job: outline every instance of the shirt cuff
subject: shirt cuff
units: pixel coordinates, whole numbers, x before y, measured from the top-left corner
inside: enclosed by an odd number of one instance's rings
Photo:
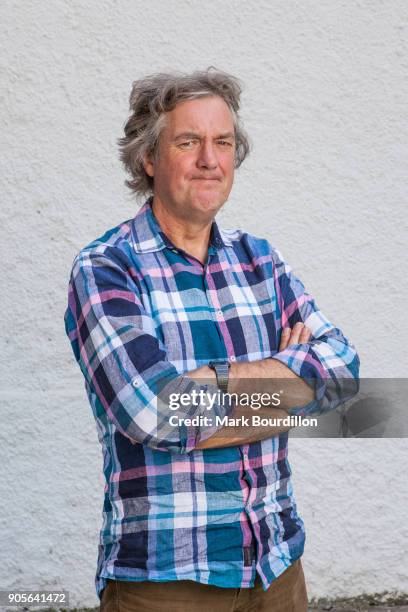
[[[323,403],[327,387],[328,376],[326,371],[323,367],[313,349],[307,344],[295,344],[273,355],[272,358],[284,364],[296,374],[310,387],[314,390],[314,399],[306,405],[293,407],[287,410],[289,415],[306,417],[311,414],[320,414],[322,411]]]

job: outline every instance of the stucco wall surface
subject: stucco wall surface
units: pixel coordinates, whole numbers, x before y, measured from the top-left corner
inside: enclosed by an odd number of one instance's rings
[[[329,318],[342,328],[359,349],[364,377],[406,377],[406,262],[407,54],[408,3],[404,0],[304,1],[156,1],[56,0],[52,3],[3,1],[1,7],[1,96],[2,177],[0,258],[2,279],[0,375],[1,379],[0,482],[0,588],[64,588],[70,591],[72,605],[95,605],[94,579],[103,490],[101,454],[80,371],[74,361],[63,327],[68,275],[75,252],[106,229],[134,215],[138,207],[123,185],[124,175],[117,158],[116,139],[121,135],[132,81],[145,74],[166,69],[190,70],[214,65],[240,76],[245,84],[241,114],[254,146],[251,155],[237,174],[234,190],[219,219],[226,228],[238,226],[267,238],[281,250]],[[406,439],[293,440],[289,446],[297,504],[308,529],[304,565],[311,597],[351,596],[382,591],[408,592],[408,460]]]

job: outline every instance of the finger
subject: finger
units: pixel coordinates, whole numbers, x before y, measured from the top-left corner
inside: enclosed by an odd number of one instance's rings
[[[305,326],[304,326],[302,330],[300,335],[299,340],[300,343],[304,343],[308,342],[311,336],[311,332],[310,329]]]
[[[299,343],[300,335],[305,325],[301,322],[297,322],[293,328],[288,342],[288,346],[293,344],[297,344]]]
[[[291,333],[291,328],[287,327],[282,330],[280,343],[279,347],[279,351],[283,350],[287,347],[288,343]]]

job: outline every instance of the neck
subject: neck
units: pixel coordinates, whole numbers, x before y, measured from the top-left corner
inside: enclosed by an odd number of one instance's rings
[[[175,246],[190,254],[204,264],[207,258],[212,223],[212,219],[208,221],[199,222],[192,219],[183,219],[176,217],[168,211],[158,199],[153,198],[152,209],[155,216],[162,230]]]

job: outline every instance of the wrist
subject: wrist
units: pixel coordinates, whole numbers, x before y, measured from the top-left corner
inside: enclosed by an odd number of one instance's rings
[[[217,384],[218,388],[224,393],[228,393],[229,374],[229,370],[231,365],[229,361],[225,360],[220,362],[210,361],[208,367],[213,370],[216,376]]]
[[[198,380],[202,379],[212,383],[216,383],[216,374],[209,366],[205,365],[206,366],[201,366],[197,369],[186,372],[185,375],[193,379]]]

